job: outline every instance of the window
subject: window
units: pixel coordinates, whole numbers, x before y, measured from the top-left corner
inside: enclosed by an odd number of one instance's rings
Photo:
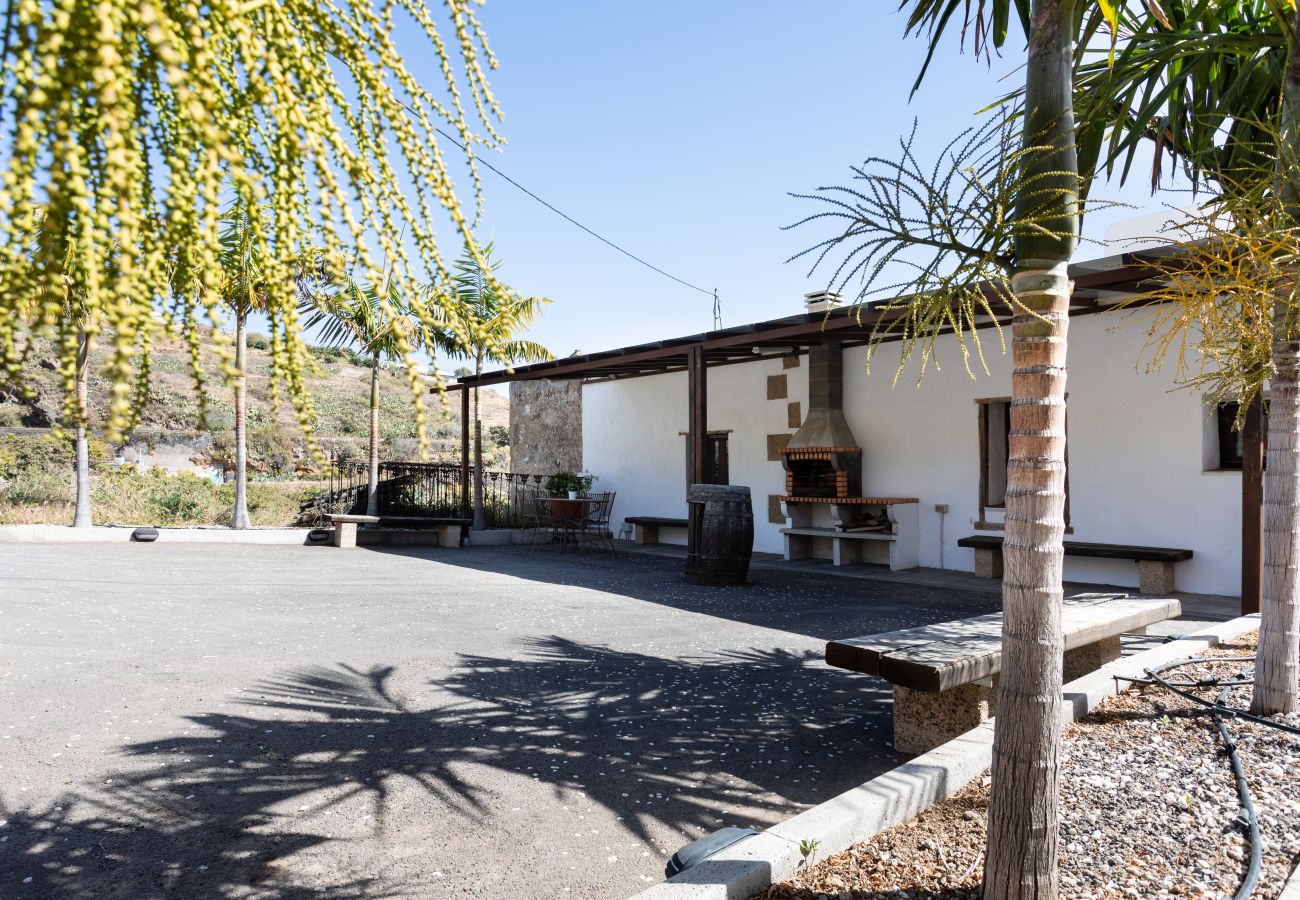
[[[729,484],[728,437],[727,433],[711,433],[706,437],[705,446],[705,470],[706,478],[705,483],[714,484]]]
[[[1006,503],[1007,473],[1009,454],[1010,412],[1010,398],[977,399],[979,414],[979,449],[980,455],[979,500],[980,514],[977,526],[992,529],[1002,529]],[[1064,519],[1068,531],[1070,522],[1070,507],[1068,465],[1068,430],[1067,426],[1065,497]]]
[[[1204,467],[1205,471],[1242,471],[1246,450],[1246,419],[1240,414],[1240,406],[1236,401],[1216,404],[1209,417],[1205,429],[1205,444]],[[1266,449],[1267,433],[1267,405],[1265,405],[1260,426],[1260,438]],[[1240,429],[1237,422],[1240,416],[1242,420]]]
[[[704,442],[705,462],[705,480],[701,483],[712,484],[729,484],[729,469],[728,436],[730,431],[708,432]],[[688,487],[692,480],[689,442],[685,449],[686,477]],[[683,436],[688,438],[687,433],[681,432]]]
[[[980,435],[981,457],[980,498],[981,509],[1005,509],[1007,466],[1009,452],[1010,400],[999,400],[980,401]]]
[[[1225,469],[1241,470],[1243,466],[1244,442],[1243,432],[1234,428],[1240,407],[1236,402],[1218,404],[1216,412],[1216,419],[1219,453],[1218,468]]]

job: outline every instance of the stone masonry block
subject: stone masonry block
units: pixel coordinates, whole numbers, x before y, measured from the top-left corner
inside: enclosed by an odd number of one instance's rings
[[[340,548],[355,548],[357,545],[357,531],[358,525],[354,522],[343,522],[335,525],[333,540],[333,546]]]
[[[767,400],[778,400],[785,399],[788,395],[787,375],[783,374],[767,376]]]
[[[768,495],[768,523],[785,525],[786,519],[782,511],[780,495]]]
[[[974,550],[975,560],[975,576],[986,578],[1001,578],[1003,574],[1003,555],[1001,549],[984,549],[978,548]]]
[[[1166,595],[1173,593],[1175,589],[1174,567],[1176,563],[1154,560],[1138,560],[1140,589],[1143,594]]]
[[[780,451],[788,445],[792,435],[787,433],[767,434],[767,459],[770,461],[780,461],[781,455]]]
[[[1063,681],[1067,683],[1095,671],[1104,665],[1120,658],[1122,653],[1121,639],[1118,634],[1092,644],[1066,651],[1063,657]]]
[[[786,356],[782,360],[784,369],[798,368],[800,365],[800,356],[797,354],[791,354]]]
[[[974,728],[992,716],[995,708],[996,680],[994,686],[970,684],[942,692],[917,691],[901,686],[894,686],[894,746],[899,752],[917,755],[924,753]]]
[[[797,429],[802,425],[802,411],[800,402],[795,401],[789,403],[787,407],[787,423],[788,427]]]

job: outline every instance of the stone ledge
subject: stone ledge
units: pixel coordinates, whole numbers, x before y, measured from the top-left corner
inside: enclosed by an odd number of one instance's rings
[[[990,766],[995,720],[990,720],[947,743],[861,785],[774,826],[758,836],[749,838],[672,878],[635,895],[635,900],[742,900],[794,874],[804,862],[798,844],[807,838],[820,841],[819,854],[823,859],[909,819],[961,789]],[[1116,675],[1142,676],[1145,669],[1175,659],[1186,658],[1258,628],[1260,619],[1257,613],[1218,624],[1107,665],[1100,670],[1064,685],[1063,726],[1085,715],[1106,697],[1117,694]]]
[[[222,526],[191,528],[158,527],[158,543],[195,542],[300,545],[307,544],[308,528],[266,528],[232,529]],[[59,525],[0,525],[0,542],[37,543],[130,542],[132,533],[137,526],[98,526],[82,529]]]
[[[1276,900],[1300,900],[1300,865],[1297,865],[1284,885]]]

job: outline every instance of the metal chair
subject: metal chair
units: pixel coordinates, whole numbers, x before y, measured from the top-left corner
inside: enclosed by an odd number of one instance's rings
[[[549,509],[540,500],[540,493],[536,491],[528,491],[521,496],[523,528],[526,542],[531,550],[535,550],[551,541],[554,535],[553,525]]]
[[[591,496],[600,502],[591,508],[582,524],[581,535],[584,543],[591,543],[608,550],[614,549],[612,535],[610,529],[610,521],[616,492],[605,492]]]

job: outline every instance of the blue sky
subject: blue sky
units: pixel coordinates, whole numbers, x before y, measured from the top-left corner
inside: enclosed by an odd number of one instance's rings
[[[910,102],[909,89],[923,59],[924,43],[903,37],[904,21],[891,0],[806,3],[643,0],[550,2],[490,0],[480,15],[501,65],[491,82],[507,116],[501,130],[509,143],[491,162],[580,221],[651,262],[701,287],[720,290],[725,326],[799,312],[803,292],[825,287],[825,277],[809,277],[806,263],[784,261],[822,236],[818,230],[781,231],[812,208],[787,193],[848,181],[848,167],[871,154],[890,154],[917,118],[921,156],[930,156],[960,130],[977,122],[976,111],[1015,84],[1024,45],[1009,40],[1004,58],[989,66],[951,40]],[[477,234],[496,243],[504,280],[519,290],[555,300],[529,335],[562,356],[706,330],[711,326],[711,299],[645,269],[567,223],[486,170],[486,217]],[[1140,176],[1121,192],[1117,185],[1097,192],[1156,210]],[[1099,239],[1107,222],[1140,214],[1136,209],[1095,214],[1086,231]],[[1103,247],[1084,244],[1077,258],[1105,255]]]

